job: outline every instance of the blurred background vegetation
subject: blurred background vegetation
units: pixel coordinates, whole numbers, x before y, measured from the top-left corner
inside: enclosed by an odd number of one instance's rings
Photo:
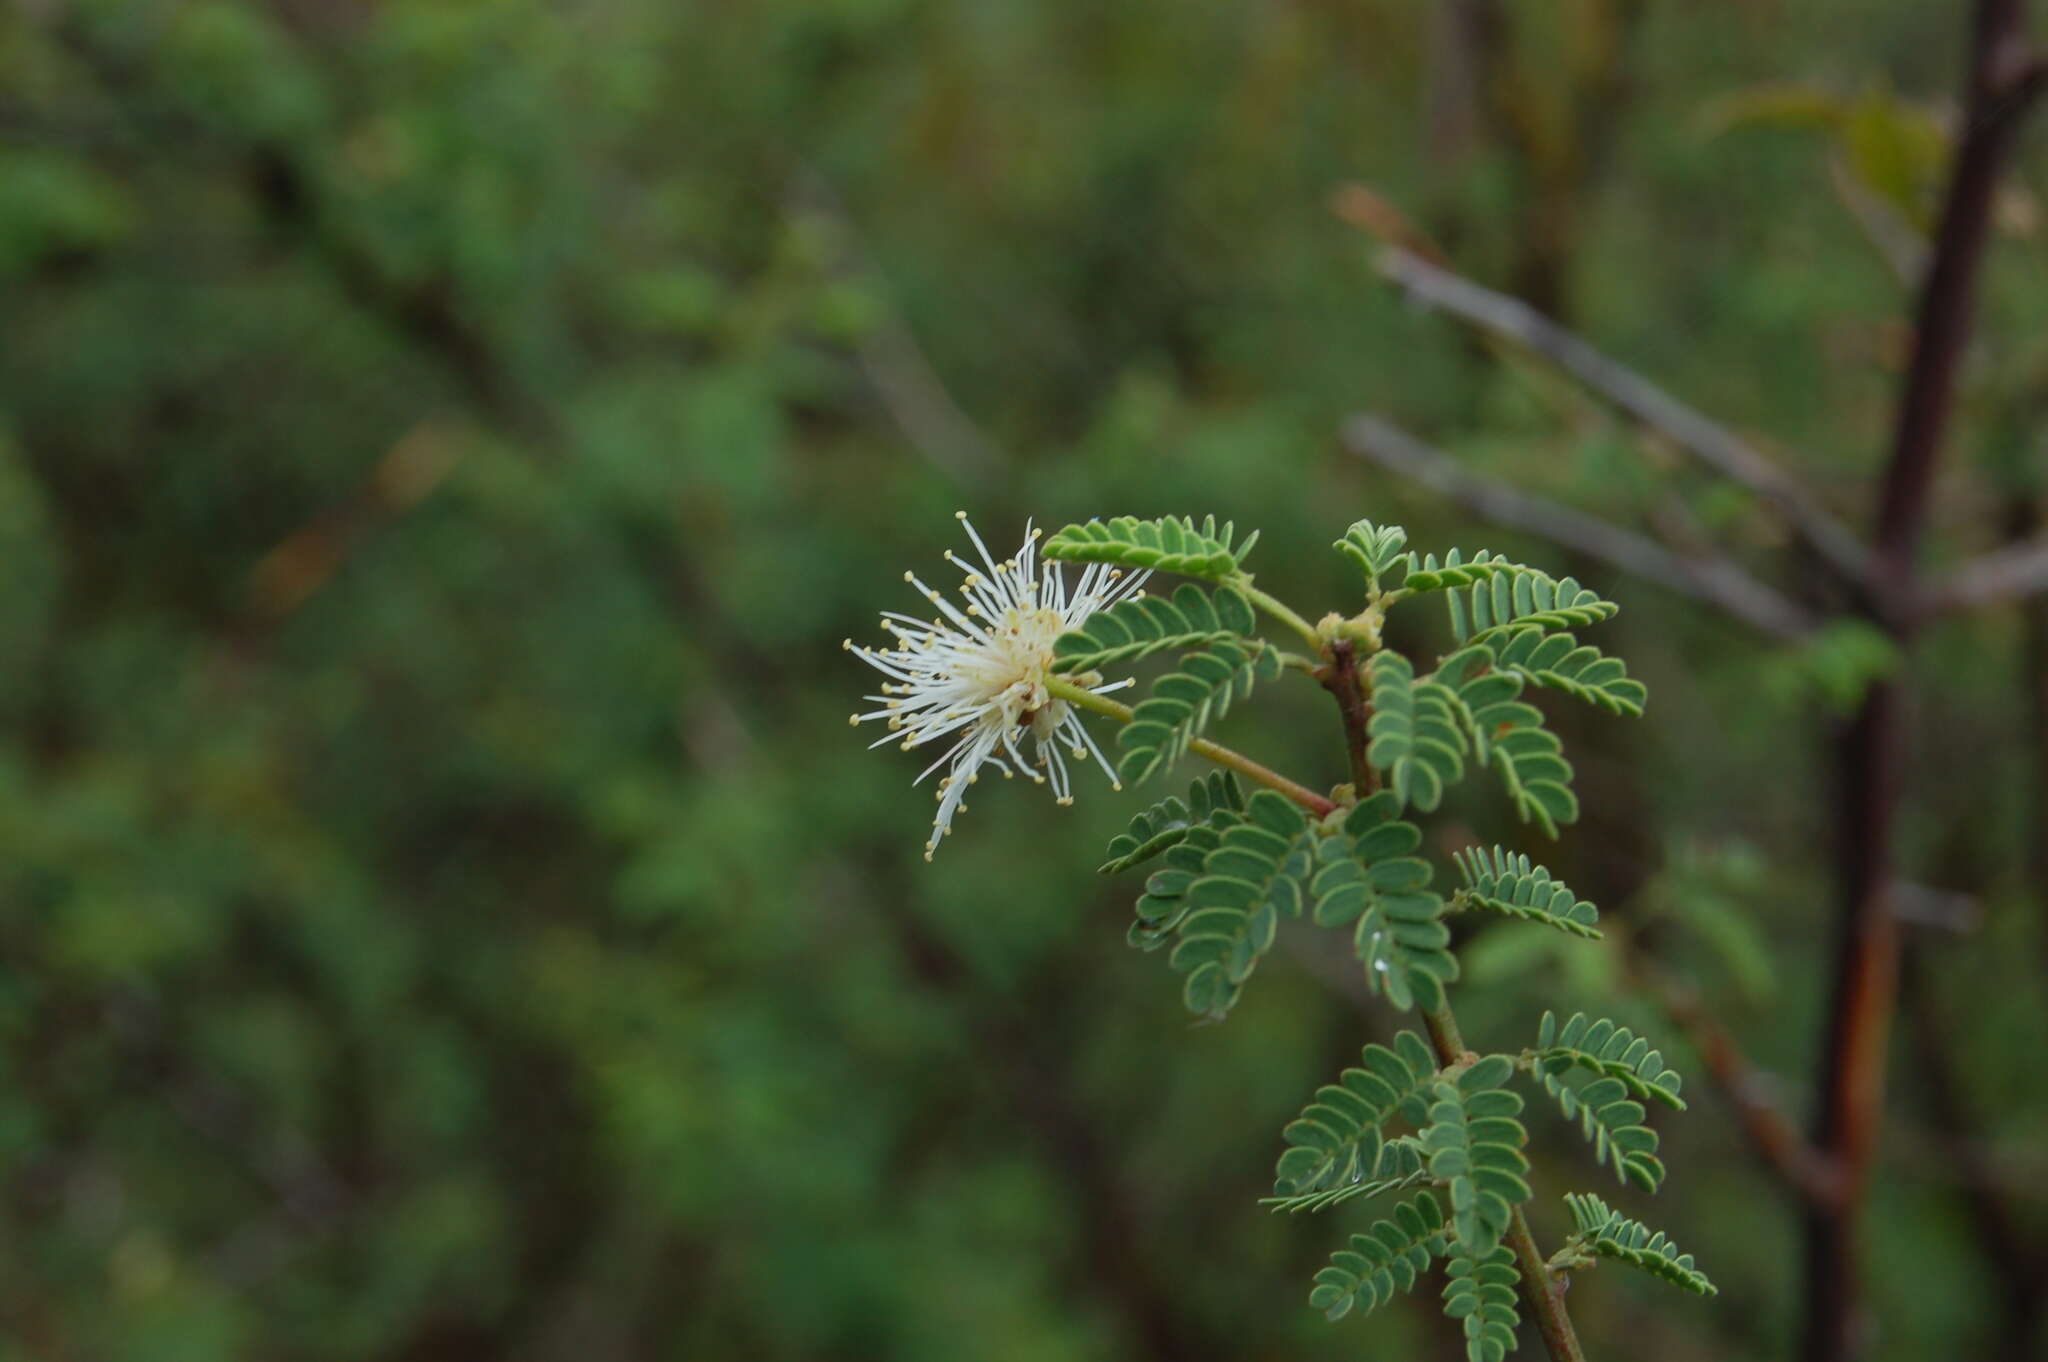
[[[1430,1305],[1331,1327],[1304,1305],[1309,1275],[1359,1216],[1275,1220],[1260,1209],[1282,1125],[1314,1086],[1395,1024],[1313,935],[1291,943],[1227,1026],[1191,1029],[1163,965],[1121,944],[1133,887],[1089,870],[1139,800],[1085,782],[1071,811],[1020,785],[989,789],[930,868],[914,762],[847,729],[864,670],[839,650],[955,542],[958,506],[995,538],[1089,514],[1211,512],[1262,528],[1260,582],[1314,613],[1349,601],[1348,569],[1326,546],[1358,516],[1408,523],[1420,548],[1492,546],[1580,575],[1627,608],[1603,638],[1652,688],[1643,722],[1562,712],[1588,816],[1543,856],[1712,1006],[1802,1120],[1824,1002],[1830,908],[1825,735],[1894,654],[1854,626],[1772,642],[1554,546],[1490,530],[1342,450],[1336,430],[1354,409],[1393,417],[1477,472],[1616,519],[1706,535],[1799,595],[1806,570],[1767,506],[1700,473],[1539,365],[1503,359],[1382,283],[1344,186],[1398,206],[1467,275],[1532,301],[1777,455],[1852,525],[1867,524],[1910,312],[1900,265],[1937,201],[1961,54],[1961,8],[1899,0],[951,4],[938,0],[17,0],[0,20],[0,1359],[1216,1359],[1452,1356]],[[2027,1355],[2048,1185],[2040,790],[2040,622],[2011,607],[1941,627],[1918,653],[1906,873],[1942,892],[1915,927],[1869,1246],[1878,1357]],[[1475,930],[1460,1005],[1468,1035],[1506,1045],[1529,1034],[1535,987],[1667,1035],[1695,1110],[1665,1127],[1666,1192],[1616,1201],[1673,1233],[1723,1288],[1705,1304],[1610,1269],[1575,1282],[1570,1299],[1596,1356],[1791,1357],[1799,1297],[1797,1217],[1621,953],[1551,956],[1536,927]],[[1930,554],[1948,562],[2038,524],[2048,271],[2038,136],[2008,184]],[[1283,686],[1220,735],[1319,785],[1343,774],[1327,702]],[[1603,1180],[1564,1140],[1544,1140],[1538,1232],[1559,1237],[1558,1191]],[[1459,808],[1485,840],[1526,836],[1490,801]]]

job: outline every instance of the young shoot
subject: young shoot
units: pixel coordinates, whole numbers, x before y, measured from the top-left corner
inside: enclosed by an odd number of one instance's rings
[[[1345,933],[1367,986],[1396,1011],[1417,1013],[1422,1027],[1368,1047],[1283,1130],[1273,1209],[1318,1212],[1394,1195],[1391,1214],[1354,1231],[1315,1278],[1309,1302],[1332,1318],[1371,1312],[1442,1266],[1444,1313],[1461,1323],[1469,1362],[1501,1362],[1526,1315],[1557,1362],[1583,1357],[1564,1299],[1567,1273],[1620,1262],[1699,1295],[1715,1288],[1668,1239],[1588,1193],[1565,1194],[1575,1232],[1546,1258],[1523,1212],[1531,1197],[1521,1088],[1557,1106],[1623,1186],[1654,1193],[1665,1177],[1650,1108],[1683,1109],[1679,1079],[1647,1039],[1607,1019],[1543,1012],[1519,1045],[1493,1052],[1469,1048],[1450,1005],[1459,967],[1447,918],[1463,911],[1491,912],[1582,940],[1599,937],[1597,908],[1522,851],[1476,845],[1449,856],[1459,886],[1445,894],[1417,822],[1469,777],[1496,780],[1520,821],[1550,838],[1579,817],[1570,764],[1528,693],[1538,688],[1624,716],[1640,714],[1648,696],[1620,662],[1570,633],[1611,618],[1619,607],[1578,583],[1485,551],[1416,555],[1400,527],[1357,521],[1334,546],[1360,569],[1358,598],[1322,612],[1299,611],[1256,586],[1244,563],[1255,541],[1212,519],[1121,517],[1069,526],[998,564],[968,525],[979,564],[947,558],[966,573],[958,604],[909,576],[938,614],[929,620],[885,612],[891,647],[853,649],[886,677],[864,721],[882,720],[905,749],[943,744],[922,777],[945,766],[928,859],[984,765],[1049,784],[1062,804],[1072,797],[1067,758],[1093,758],[1117,789],[1162,774],[1192,755],[1219,767],[1137,814],[1110,846],[1105,874],[1149,867],[1127,937],[1136,948],[1163,951],[1190,1010],[1220,1021],[1237,1005],[1285,920]],[[1230,708],[1289,673],[1314,680],[1336,700],[1346,781],[1322,793],[1206,736]],[[1443,613],[1448,652],[1423,659],[1383,646],[1388,615],[1428,599]],[[1109,698],[1105,670],[1161,656],[1173,659],[1134,707]],[[1081,722],[1085,710],[1118,723],[1114,768]],[[1264,615],[1310,653],[1284,652],[1259,631]],[[1143,593],[1153,573],[1188,578],[1167,594]],[[1069,595],[1060,563],[1082,565]]]

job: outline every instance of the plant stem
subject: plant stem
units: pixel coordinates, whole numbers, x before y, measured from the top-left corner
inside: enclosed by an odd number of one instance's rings
[[[1504,1239],[1514,1254],[1521,1274],[1523,1297],[1554,1362],[1586,1362],[1564,1301],[1561,1283],[1538,1247],[1521,1207],[1515,1206]],[[1448,1066],[1464,1062],[1467,1052],[1455,1017],[1448,1004],[1422,1013],[1426,1031],[1440,1065]]]
[[[1554,1362],[1585,1362],[1557,1277],[1549,1269],[1520,1208],[1515,1207],[1504,1240],[1515,1254],[1521,1275],[1523,1297]],[[1289,798],[1315,815],[1327,815],[1338,806],[1332,801],[1238,753],[1207,740],[1196,739],[1189,749]],[[1422,1015],[1438,1061],[1446,1067],[1461,1062],[1466,1051],[1455,1017],[1447,1004]],[[1131,708],[1057,677],[1047,678],[1048,691],[1070,703],[1127,723],[1133,715]],[[1353,725],[1347,716],[1347,741],[1354,771],[1363,770],[1375,782],[1377,777],[1364,756],[1364,725]],[[1348,668],[1340,659],[1338,666],[1348,676],[1352,695],[1357,696],[1355,659],[1346,648],[1339,657],[1350,657]]]
[[[1901,945],[1890,898],[1898,854],[1898,812],[1906,789],[1907,705],[1904,682],[1893,676],[1871,686],[1854,721],[1839,738],[1837,822],[1840,893],[1825,1047],[1818,1070],[1814,1144],[1839,1172],[1838,1198],[1806,1205],[1806,1317],[1801,1355],[1813,1362],[1851,1362],[1867,1353],[1871,1342],[1860,1244],[1881,1127]],[[1907,650],[1913,642],[1912,604],[1919,593],[1918,550],[1931,516],[1933,487],[1969,342],[1978,279],[1991,231],[1998,186],[2024,114],[2048,86],[2048,64],[2030,48],[2028,0],[1975,0],[1959,140],[1917,307],[1912,353],[1898,401],[1892,444],[1879,499],[1872,582],[1861,612]]]
[[[1338,807],[1334,801],[1233,750],[1206,739],[1197,738],[1190,743],[1189,750],[1287,798],[1319,817],[1331,813]],[[1128,723],[1134,714],[1130,707],[1057,677],[1048,677],[1046,684],[1049,692],[1071,704]]]
[[[1293,629],[1309,644],[1312,653],[1320,655],[1324,649],[1325,641],[1314,626],[1278,599],[1252,586],[1247,579],[1230,583],[1253,603]]]
[[[1356,791],[1361,798],[1377,790],[1379,782],[1378,773],[1367,758],[1370,712],[1360,688],[1355,640],[1341,637],[1331,644],[1331,667],[1320,679],[1336,700],[1345,727],[1352,779]]]

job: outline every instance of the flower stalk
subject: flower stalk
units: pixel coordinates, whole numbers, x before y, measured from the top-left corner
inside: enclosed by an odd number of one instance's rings
[[[1255,783],[1282,795],[1316,816],[1325,816],[1339,808],[1336,802],[1244,755],[1209,739],[1196,738],[1189,745],[1190,751]],[[1132,719],[1133,709],[1096,691],[1090,691],[1059,676],[1048,678],[1047,689],[1051,694],[1077,707],[1089,710],[1122,723]]]

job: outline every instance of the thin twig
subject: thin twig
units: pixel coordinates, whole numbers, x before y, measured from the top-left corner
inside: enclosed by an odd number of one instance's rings
[[[1755,492],[1775,506],[1803,541],[1851,583],[1867,579],[1870,556],[1857,539],[1784,470],[1730,430],[1672,396],[1517,299],[1480,286],[1392,244],[1380,250],[1378,270],[1416,300],[1523,347],[1555,365],[1643,425],[1663,435],[1725,477]]]
[[[966,487],[982,487],[996,480],[1008,467],[1008,458],[958,404],[897,309],[885,302],[873,324],[858,331],[852,342],[859,367],[914,450],[947,477]],[[807,216],[824,232],[830,256],[829,266],[839,277],[882,291],[885,275],[863,246],[850,215],[832,183],[814,168],[804,167],[791,193],[793,211]]]
[[[1796,1123],[1774,1100],[1768,1075],[1749,1060],[1736,1039],[1692,989],[1671,976],[1649,956],[1639,951],[1629,953],[1629,970],[1656,998],[1661,1008],[1687,1036],[1716,1088],[1725,1098],[1756,1155],[1805,1202],[1829,1202],[1839,1193],[1839,1180],[1828,1160],[1817,1152]]]
[[[1771,637],[1790,640],[1802,638],[1816,626],[1811,614],[1725,557],[1680,556],[1647,538],[1569,507],[1538,498],[1466,471],[1455,460],[1378,417],[1359,413],[1348,418],[1341,435],[1347,451],[1427,487],[1474,514],[1505,527],[1531,533],[1681,595],[1713,605],[1731,617]]]
[[[1923,592],[1919,605],[1925,612],[1954,612],[2025,598],[2048,590],[2048,538],[2037,538],[1993,551],[1969,561]]]
[[[1282,795],[1317,817],[1326,816],[1338,807],[1334,801],[1311,790],[1244,755],[1207,739],[1195,738],[1188,744],[1188,750]],[[1046,683],[1049,693],[1074,705],[1128,724],[1133,716],[1132,708],[1059,677],[1048,677]]]

